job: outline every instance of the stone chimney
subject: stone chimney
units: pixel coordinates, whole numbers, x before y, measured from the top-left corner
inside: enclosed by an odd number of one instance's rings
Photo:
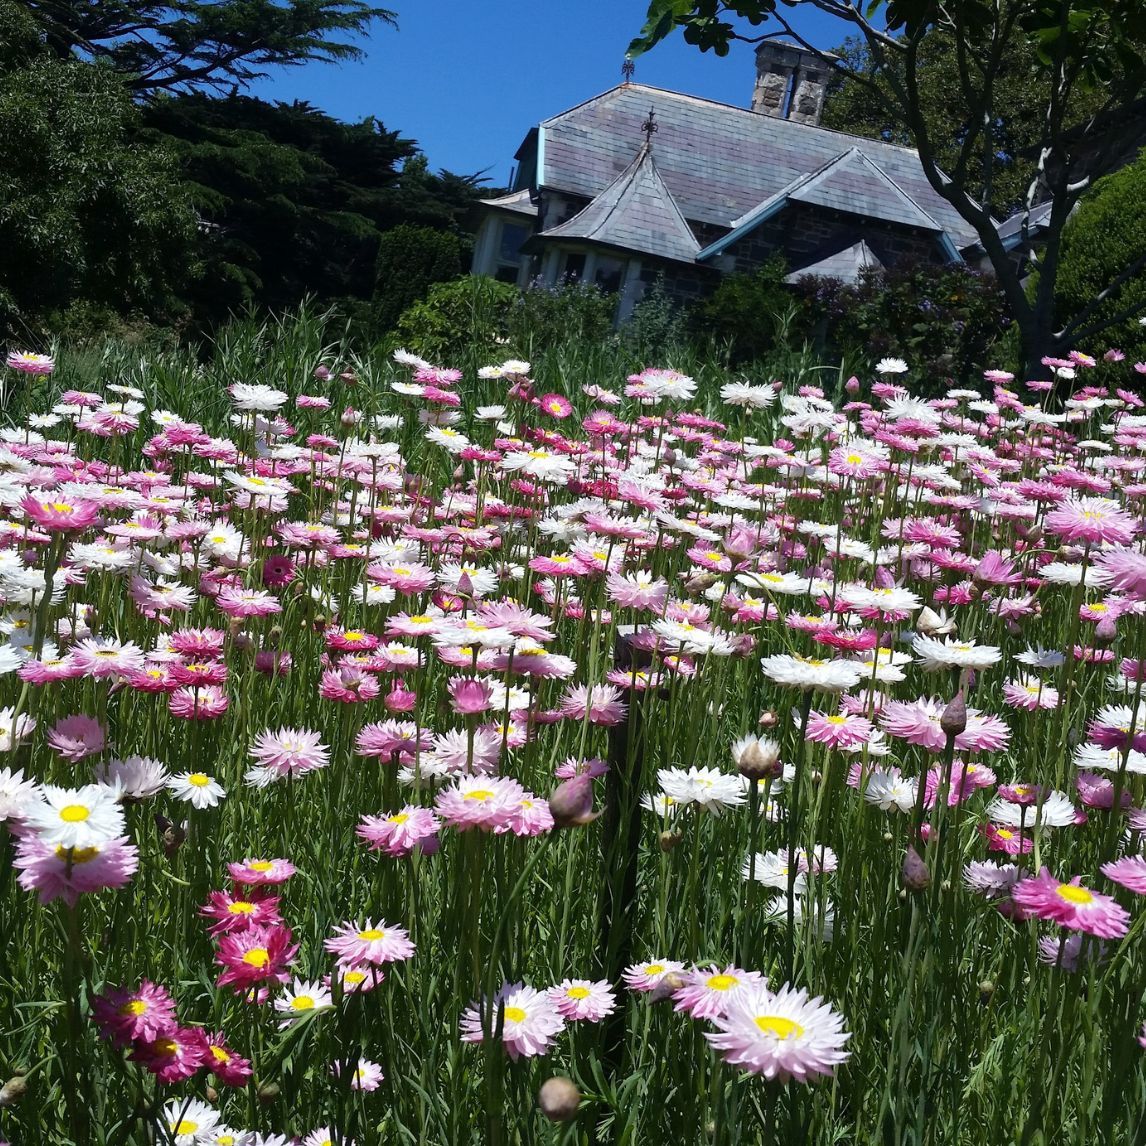
[[[753,111],[774,117],[815,125],[820,122],[827,85],[831,69],[829,64],[812,53],[798,46],[778,41],[765,41],[756,50],[757,72],[752,104]]]

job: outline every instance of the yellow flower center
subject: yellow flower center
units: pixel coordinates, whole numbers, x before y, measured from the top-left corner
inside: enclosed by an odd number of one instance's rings
[[[353,985],[357,985],[365,981],[367,977],[365,972],[354,970],[346,972],[343,978],[344,984]]]
[[[247,901],[235,901],[227,906],[227,911],[233,915],[248,915],[254,913],[256,909],[255,904]]]
[[[348,631],[343,634],[343,639],[348,641],[355,642],[363,640],[365,635],[358,631]]]
[[[662,973],[665,967],[661,964],[655,963],[647,965],[644,969],[646,975],[654,975]]]
[[[566,992],[567,997],[575,999],[582,999],[587,998],[590,994],[590,989],[583,986],[575,986],[568,989]]]
[[[489,790],[479,789],[465,794],[464,799],[469,800],[485,801],[489,799],[493,796],[493,792]]]
[[[242,961],[248,965],[257,968],[264,968],[268,963],[270,958],[269,953],[265,948],[257,947],[249,950],[242,957]]]
[[[801,1036],[804,1032],[804,1028],[793,1020],[780,1016],[765,1015],[755,1017],[755,1023],[762,1032],[769,1034],[782,1041],[786,1040],[794,1036]]]
[[[199,1128],[199,1123],[186,1119],[181,1119],[178,1123],[173,1126],[173,1131],[176,1136],[190,1135],[195,1133]]]
[[[849,454],[846,459],[847,463],[853,465],[861,465],[865,459],[861,455],[855,454]]]
[[[221,1047],[217,1045],[211,1045],[209,1049],[215,1061],[220,1063],[225,1064],[231,1061],[231,1055]]]
[[[1057,893],[1062,899],[1071,904],[1084,905],[1093,902],[1094,898],[1093,894],[1085,888],[1074,884],[1060,884],[1056,889]]]
[[[272,870],[273,864],[267,861],[253,861],[247,865],[252,872],[264,873]]]
[[[49,507],[57,513],[69,513],[73,512],[74,508],[72,505],[60,502],[49,503]]]
[[[67,823],[78,823],[86,821],[90,815],[90,809],[82,805],[74,804],[63,807],[59,812],[60,819]]]
[[[57,845],[55,852],[57,858],[65,860],[70,859],[73,865],[87,863],[100,854],[100,849],[94,846],[90,847],[67,849]]]
[[[122,1005],[119,1009],[120,1014],[125,1015],[139,1016],[145,1013],[148,1009],[148,1003],[141,999],[133,999]]]
[[[190,773],[187,778],[189,784],[196,787],[205,787],[209,785],[210,781],[209,777],[205,774],[201,773]]]
[[[712,990],[723,991],[727,991],[738,985],[739,981],[735,976],[724,974],[719,974],[709,977],[706,981],[706,986]]]
[[[406,813],[398,813],[387,818],[387,822],[399,825],[404,823],[409,819],[409,815]]]
[[[315,1008],[315,1001],[312,996],[301,995],[292,999],[290,1004],[291,1008],[297,1011],[307,1011]]]
[[[520,1007],[512,1006],[506,1006],[504,1013],[505,1021],[511,1021],[517,1023],[522,1022],[526,1017],[526,1011]]]
[[[366,941],[376,941],[385,938],[385,932],[376,928],[373,928],[361,931],[356,935],[358,939]]]
[[[842,715],[830,715],[826,717],[826,722],[835,725],[842,725],[846,723],[847,718]]]
[[[998,829],[996,834],[1000,839],[1007,840],[1013,839],[1015,834],[1005,829]]]

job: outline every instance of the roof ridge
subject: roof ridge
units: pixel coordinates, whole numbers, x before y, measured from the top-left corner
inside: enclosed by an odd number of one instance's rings
[[[799,122],[779,117],[770,117],[741,105],[632,81],[615,85],[564,110],[539,122],[538,126],[548,125],[597,101],[624,89],[642,89],[688,101],[723,108],[757,118],[763,118],[801,128],[825,133],[918,156],[917,148],[872,137],[862,136],[822,125]]]

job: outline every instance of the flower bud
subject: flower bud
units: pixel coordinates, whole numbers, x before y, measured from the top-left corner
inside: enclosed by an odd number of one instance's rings
[[[901,879],[904,889],[913,892],[920,892],[926,889],[930,884],[930,873],[925,863],[913,845],[909,845],[905,855],[901,871]]]
[[[274,1102],[280,1095],[280,1086],[272,1081],[259,1086],[257,1093],[257,1097],[260,1103],[267,1105]]]
[[[1094,638],[1096,643],[1106,645],[1113,643],[1117,635],[1117,627],[1114,619],[1108,616],[1101,619],[1097,624],[1094,631]]]
[[[21,1075],[15,1075],[0,1087],[0,1107],[12,1106],[23,1097],[27,1090],[26,1078]]]
[[[593,789],[592,778],[585,772],[562,782],[549,797],[550,812],[557,827],[568,827],[583,826],[593,821],[601,813],[593,811]]]
[[[538,1104],[544,1116],[552,1122],[563,1122],[569,1120],[575,1116],[581,1101],[581,1095],[575,1084],[567,1077],[555,1076],[545,1080],[538,1093]]]
[[[983,980],[978,984],[978,988],[981,1002],[986,1003],[990,1001],[995,991],[995,984],[990,980]]]
[[[677,991],[686,985],[686,979],[682,973],[675,971],[669,971],[659,980],[649,994],[650,1002],[657,1002],[669,998]]]
[[[778,716],[773,710],[766,710],[759,715],[758,722],[759,727],[766,729],[774,728],[778,723]]]
[[[780,761],[780,746],[772,740],[749,736],[736,755],[735,763],[740,774],[751,780],[773,779],[782,775],[783,767]]]
[[[940,728],[950,740],[966,730],[967,726],[967,706],[961,689],[944,709],[940,717]]]
[[[860,388],[860,380],[854,375],[849,378],[845,384],[845,390],[849,395],[853,395],[859,392]]]
[[[682,841],[683,837],[680,833],[667,830],[661,832],[658,841],[659,846],[662,852],[666,853],[672,850]]]

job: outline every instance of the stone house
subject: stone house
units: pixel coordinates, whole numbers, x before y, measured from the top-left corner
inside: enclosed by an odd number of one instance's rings
[[[672,296],[685,301],[707,294],[724,274],[755,269],[777,252],[785,258],[792,282],[806,274],[827,274],[853,282],[865,267],[893,266],[905,259],[955,263],[974,250],[976,234],[930,186],[913,149],[830,130],[819,125],[828,76],[824,63],[803,49],[780,43],[764,43],[756,50],[757,73],[751,108],[737,107],[628,81],[532,128],[516,154],[518,166],[510,194],[484,201],[472,271],[524,286],[536,282],[549,286],[574,277],[617,293],[619,322],[660,276]]]

